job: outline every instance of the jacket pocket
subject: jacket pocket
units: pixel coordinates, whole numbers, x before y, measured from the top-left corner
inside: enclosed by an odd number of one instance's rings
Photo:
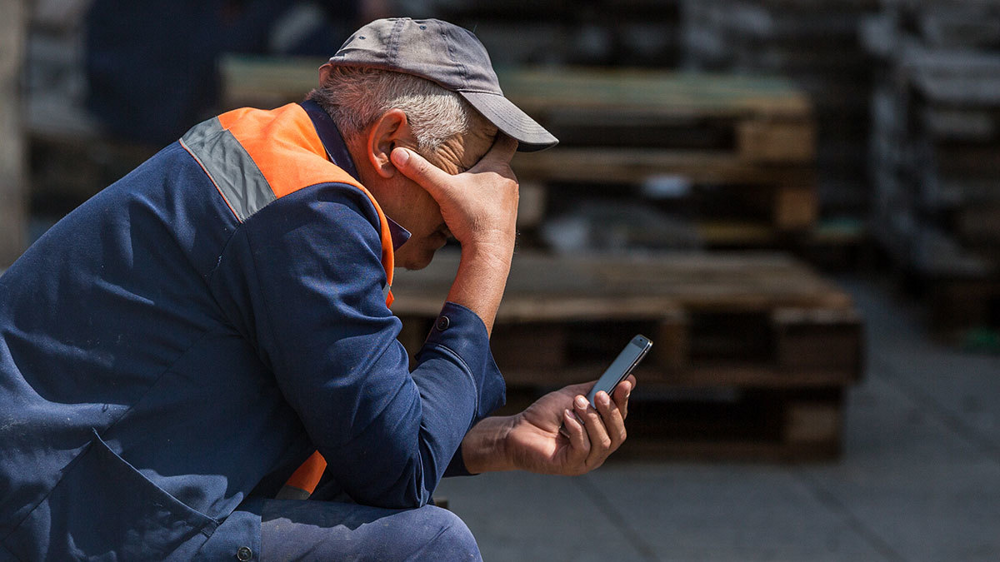
[[[110,449],[95,431],[90,445],[72,465],[47,498],[39,504],[4,542],[9,551],[23,560],[101,559],[106,560],[165,560],[183,544],[195,542],[200,545],[218,527],[218,522],[190,508],[154,484]]]

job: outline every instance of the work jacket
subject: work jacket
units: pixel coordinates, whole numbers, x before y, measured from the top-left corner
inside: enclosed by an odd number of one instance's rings
[[[503,402],[504,384],[489,352],[486,327],[472,311],[446,302],[410,374],[406,350],[396,340],[401,324],[389,311],[396,227],[361,184],[333,121],[311,101],[271,110],[240,109],[206,121],[57,223],[0,278],[0,559],[61,560],[90,557],[121,560],[256,559],[260,550],[260,501],[275,494],[298,466],[317,449],[328,461],[327,479],[358,504],[403,508],[425,504],[447,468],[461,472],[460,441],[471,426]]]

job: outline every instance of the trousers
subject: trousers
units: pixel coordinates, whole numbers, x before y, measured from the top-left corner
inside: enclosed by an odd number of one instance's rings
[[[474,537],[463,521],[452,512],[430,505],[415,509],[386,509],[332,501],[306,500],[266,500],[262,509],[261,562],[322,561],[374,561],[387,562],[429,560],[450,561],[482,561],[481,555]]]

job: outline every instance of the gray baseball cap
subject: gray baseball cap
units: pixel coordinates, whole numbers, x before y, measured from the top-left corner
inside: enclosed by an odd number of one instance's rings
[[[329,61],[328,65],[374,68],[410,74],[432,81],[443,87],[460,95],[502,132],[518,141],[518,151],[538,151],[554,146],[559,142],[556,138],[504,96],[485,47],[472,32],[450,23],[434,19],[387,18],[374,21],[357,30]]]

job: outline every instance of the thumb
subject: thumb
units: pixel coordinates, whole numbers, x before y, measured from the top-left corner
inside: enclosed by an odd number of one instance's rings
[[[395,147],[390,155],[391,161],[401,173],[431,193],[439,193],[453,177],[438,168],[414,151],[406,148]]]

